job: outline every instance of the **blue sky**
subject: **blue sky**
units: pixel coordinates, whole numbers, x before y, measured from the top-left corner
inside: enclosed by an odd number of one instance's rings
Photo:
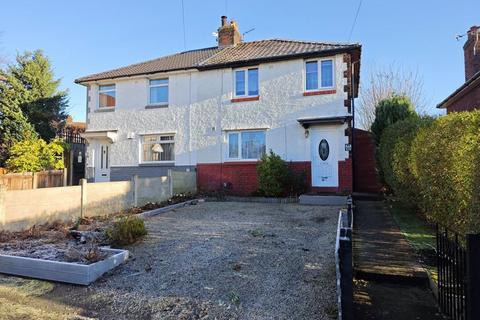
[[[12,62],[16,53],[26,50],[42,49],[51,58],[56,76],[62,78],[62,88],[68,88],[70,97],[70,112],[76,120],[85,120],[85,88],[72,82],[78,77],[184,50],[181,0],[157,1],[95,1],[91,0],[75,1],[3,1],[0,12],[0,52]],[[465,33],[471,25],[480,24],[480,0],[449,1],[445,0],[406,0],[400,1],[364,0],[351,38],[351,42],[359,42],[363,45],[362,62],[362,79],[367,80],[369,69],[394,64],[410,70],[418,70],[424,81],[424,88],[430,112],[436,112],[434,106],[464,82],[463,40],[457,42],[454,35]],[[359,0],[332,1],[306,0],[285,1],[273,0],[203,0],[184,0],[186,40],[186,49],[202,48],[215,45],[215,39],[211,34],[218,28],[221,14],[237,20],[242,32],[256,28],[246,36],[246,41],[269,38],[280,38],[345,42],[348,38]]]

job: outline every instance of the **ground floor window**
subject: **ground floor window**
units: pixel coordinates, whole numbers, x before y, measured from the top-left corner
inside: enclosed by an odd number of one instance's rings
[[[142,139],[142,146],[141,151],[142,162],[155,162],[170,161],[174,161],[174,135],[167,135],[157,134],[155,135],[144,135]]]
[[[256,160],[261,158],[265,154],[266,150],[266,146],[265,131],[255,130],[257,131],[250,131],[232,132],[228,133],[228,159],[235,159]]]

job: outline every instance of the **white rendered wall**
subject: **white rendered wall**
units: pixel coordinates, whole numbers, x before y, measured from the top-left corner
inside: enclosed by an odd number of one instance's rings
[[[215,163],[226,161],[226,131],[263,128],[267,129],[267,150],[271,149],[289,161],[310,161],[310,140],[305,137],[305,130],[297,123],[297,118],[342,116],[349,115],[344,104],[347,95],[343,90],[346,80],[343,76],[346,65],[343,61],[343,55],[335,55],[335,76],[336,94],[304,96],[304,60],[300,59],[259,65],[259,77],[260,97],[259,101],[242,102],[232,103],[233,91],[233,69],[224,69],[199,72],[195,70],[149,76],[149,78],[169,77],[169,104],[168,108],[144,109],[148,102],[148,80],[145,76],[98,83],[90,83],[87,123],[88,131],[103,130],[118,130],[117,140],[111,147],[110,166],[137,166],[140,162],[140,139],[142,134],[153,133],[175,133],[175,165],[194,165],[198,163]],[[114,112],[98,112],[98,86],[102,83],[107,84],[116,83],[116,107]],[[349,139],[343,135],[346,125],[327,127],[338,132],[339,144],[339,161],[349,156],[344,150],[344,145]],[[133,139],[126,139],[129,132],[135,133]],[[95,143],[88,147],[89,158]],[[88,161],[87,166],[93,165]]]

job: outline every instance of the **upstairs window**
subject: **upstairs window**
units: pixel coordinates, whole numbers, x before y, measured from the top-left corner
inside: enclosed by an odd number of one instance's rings
[[[169,80],[167,79],[158,79],[154,80],[150,80],[149,83],[150,93],[150,97],[149,104],[154,105],[167,105],[168,103],[168,86]]]
[[[99,108],[114,108],[116,104],[116,91],[115,84],[111,84],[113,85],[100,85],[99,88]]]
[[[228,133],[228,159],[257,160],[261,158],[266,152],[266,148],[265,131],[244,131],[240,132],[232,132]]]
[[[328,60],[308,61],[305,64],[306,81],[305,82],[306,88],[305,86],[306,91],[312,91],[324,89],[330,89],[334,87],[334,71],[333,60],[329,59]]]
[[[144,135],[142,141],[142,153],[141,151],[142,162],[146,163],[151,162],[169,162],[174,161],[174,135]]]
[[[248,69],[244,69],[236,70],[234,74],[235,74],[235,97],[254,97],[259,95],[258,69],[259,68],[250,68]]]

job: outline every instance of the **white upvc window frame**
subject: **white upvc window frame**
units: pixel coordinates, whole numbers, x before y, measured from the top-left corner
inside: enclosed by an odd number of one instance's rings
[[[148,105],[151,106],[168,106],[169,104],[170,98],[170,94],[169,89],[170,81],[169,77],[163,77],[159,78],[154,78],[148,79]],[[151,99],[151,88],[155,88],[156,87],[167,87],[167,101],[165,102],[152,102]],[[151,82],[156,80],[167,80],[167,84],[156,84],[152,85]]]
[[[176,140],[175,137],[176,137],[175,133],[148,133],[140,135],[139,152],[139,163],[142,164],[171,164],[175,163],[175,144]],[[165,137],[170,136],[174,137],[170,140],[158,140],[163,144],[167,143],[169,144],[173,144],[173,160],[148,161],[147,161],[143,159],[143,147],[145,144],[145,137],[149,137],[147,136],[152,136]]]
[[[249,67],[239,68],[233,69],[233,97],[238,98],[242,98],[259,97],[260,93],[260,71],[258,66],[253,66],[255,67]],[[257,70],[257,94],[253,95],[249,95],[249,88],[248,71],[251,70]],[[244,90],[245,90],[243,95],[237,95],[237,86],[236,75],[238,71],[243,71],[245,75],[245,79],[244,83],[245,85]]]
[[[99,84],[98,87],[98,103],[97,105],[98,109],[103,109],[101,110],[108,109],[115,109],[117,103],[116,84],[114,83],[106,83],[104,84]],[[115,105],[113,106],[101,106],[100,101],[100,96],[102,93],[106,93],[109,92],[115,92]],[[114,86],[114,89],[109,89],[107,90],[103,89],[102,91],[102,87],[106,87],[109,86]]]
[[[303,76],[304,82],[303,86],[305,92],[313,92],[318,91],[335,89],[336,88],[335,65],[335,59],[334,57],[330,57],[328,58],[314,59],[310,59],[304,60],[304,78]],[[317,82],[317,88],[311,89],[307,89],[307,70],[306,66],[308,62],[317,62],[317,73],[318,77]],[[331,61],[332,63],[332,86],[322,87],[321,82],[322,84],[322,61]]]
[[[263,132],[265,136],[265,154],[267,151],[267,130],[263,129],[251,129],[247,130],[242,130],[230,131],[226,132],[227,136],[226,138],[227,145],[226,152],[227,150],[226,159],[229,161],[258,161],[261,159],[259,158],[243,158],[242,155],[242,133],[249,132]],[[230,157],[230,136],[233,134],[237,134],[238,139],[237,156],[238,157]]]

